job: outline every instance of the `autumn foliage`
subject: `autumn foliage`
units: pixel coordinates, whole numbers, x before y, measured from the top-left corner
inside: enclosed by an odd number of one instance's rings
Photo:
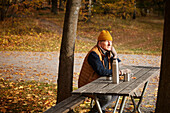
[[[161,53],[163,30],[163,18],[160,16],[156,16],[162,14],[164,5],[164,0],[145,0],[147,1],[139,0],[92,0],[91,12],[90,21],[85,21],[88,19],[84,19],[87,12],[84,11],[84,5],[88,0],[82,0],[82,5],[79,17],[77,35],[76,39],[75,52],[81,53],[82,52],[88,52],[96,43],[96,38],[99,34],[100,31],[104,29],[110,31],[110,32],[114,39],[113,43],[118,53],[139,54],[147,54],[160,55]],[[60,12],[56,15],[51,12],[51,5],[49,5],[47,0],[0,0],[0,10],[1,8],[0,17],[4,16],[3,19],[1,17],[0,26],[0,51],[20,51],[43,52],[59,52],[61,43],[62,30],[64,21],[64,16],[65,10]],[[9,74],[8,70],[0,67],[0,112],[42,112],[54,105],[55,105],[57,96],[57,88],[56,84],[36,82],[35,80],[31,81],[25,81],[21,80],[15,81],[11,81],[12,75],[7,76],[3,74],[2,76],[2,71]],[[82,104],[75,109],[75,113],[81,110],[84,112],[88,112],[89,110],[90,100],[87,100]],[[149,100],[145,99],[144,102],[149,103],[155,102],[155,97],[157,96],[157,89],[155,89],[149,94],[150,98],[154,98]],[[143,104],[142,107],[151,109],[155,107],[153,104]],[[24,76],[24,73],[14,73],[18,76]],[[131,60],[132,62],[137,64],[142,61]],[[133,106],[131,105],[126,108],[128,110],[132,110]],[[133,20],[134,13],[136,14],[137,18]],[[155,81],[154,81],[152,86],[157,87]],[[40,76],[43,73],[39,72],[36,76]],[[154,63],[150,59],[149,63]],[[74,74],[74,75],[78,76],[78,73]],[[51,58],[49,56],[49,61]]]

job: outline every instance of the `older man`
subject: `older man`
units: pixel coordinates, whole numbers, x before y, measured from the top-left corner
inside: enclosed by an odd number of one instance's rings
[[[98,38],[97,46],[96,44],[88,53],[85,58],[80,74],[78,82],[78,87],[84,86],[84,85],[93,81],[102,76],[109,77],[112,75],[112,70],[111,65],[113,61],[113,58],[117,58],[117,54],[113,46],[112,45],[112,37],[108,31],[104,30],[100,33],[100,34]],[[113,101],[116,99],[116,96],[109,95],[111,96],[100,95],[99,97],[98,95],[100,105],[101,105],[103,112],[105,112],[105,108]],[[97,110],[94,108],[91,112],[95,113],[95,112],[97,113]]]

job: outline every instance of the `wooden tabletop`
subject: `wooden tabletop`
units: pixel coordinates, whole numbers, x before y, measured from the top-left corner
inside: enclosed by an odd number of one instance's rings
[[[131,70],[133,74],[132,76],[134,79],[130,78],[132,79],[128,82],[124,82],[120,80],[120,83],[118,84],[113,84],[112,81],[106,80],[106,77],[101,77],[98,79],[78,89],[73,91],[72,94],[88,94],[95,95],[93,94],[101,95],[99,94],[111,95],[128,96],[132,95],[137,89],[151,78],[154,76],[159,74],[160,68],[158,67],[140,66],[121,66],[120,69],[129,69]]]

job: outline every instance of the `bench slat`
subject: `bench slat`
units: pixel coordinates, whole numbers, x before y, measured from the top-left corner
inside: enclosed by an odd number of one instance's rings
[[[57,104],[46,111],[43,113],[66,113],[70,111],[72,109],[73,109],[84,101],[86,97],[78,95],[74,95],[70,97]]]
[[[69,103],[65,106],[64,107],[59,109],[59,110],[56,111],[59,113],[66,113],[73,109],[84,101],[86,97],[82,96],[76,99],[70,103]]]

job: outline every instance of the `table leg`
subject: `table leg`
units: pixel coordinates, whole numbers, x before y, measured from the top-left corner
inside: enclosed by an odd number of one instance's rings
[[[144,94],[148,85],[149,82],[147,81],[144,86],[140,99],[138,103],[137,108],[138,112],[141,113],[140,108],[141,103],[143,99]]]
[[[95,95],[95,99],[96,105],[98,109],[99,113],[103,113],[98,99]]]
[[[123,96],[123,97],[120,107],[119,113],[122,113],[123,112],[124,104],[125,106],[126,96]]]
[[[143,99],[144,94],[148,85],[148,81],[147,81],[144,86],[141,96],[131,96],[131,99],[133,103],[134,107],[133,113],[134,112],[138,111],[138,113],[141,113],[140,108],[141,103]],[[138,104],[136,106],[135,100],[133,99],[138,98],[139,100]]]
[[[93,105],[94,101],[95,100],[91,99],[90,107],[93,108]]]
[[[133,96],[131,96],[131,99],[134,107],[133,112],[134,112],[137,110],[136,107],[137,109],[135,101]]]
[[[113,113],[115,113],[119,102],[120,97],[119,95],[116,101],[115,106]]]

